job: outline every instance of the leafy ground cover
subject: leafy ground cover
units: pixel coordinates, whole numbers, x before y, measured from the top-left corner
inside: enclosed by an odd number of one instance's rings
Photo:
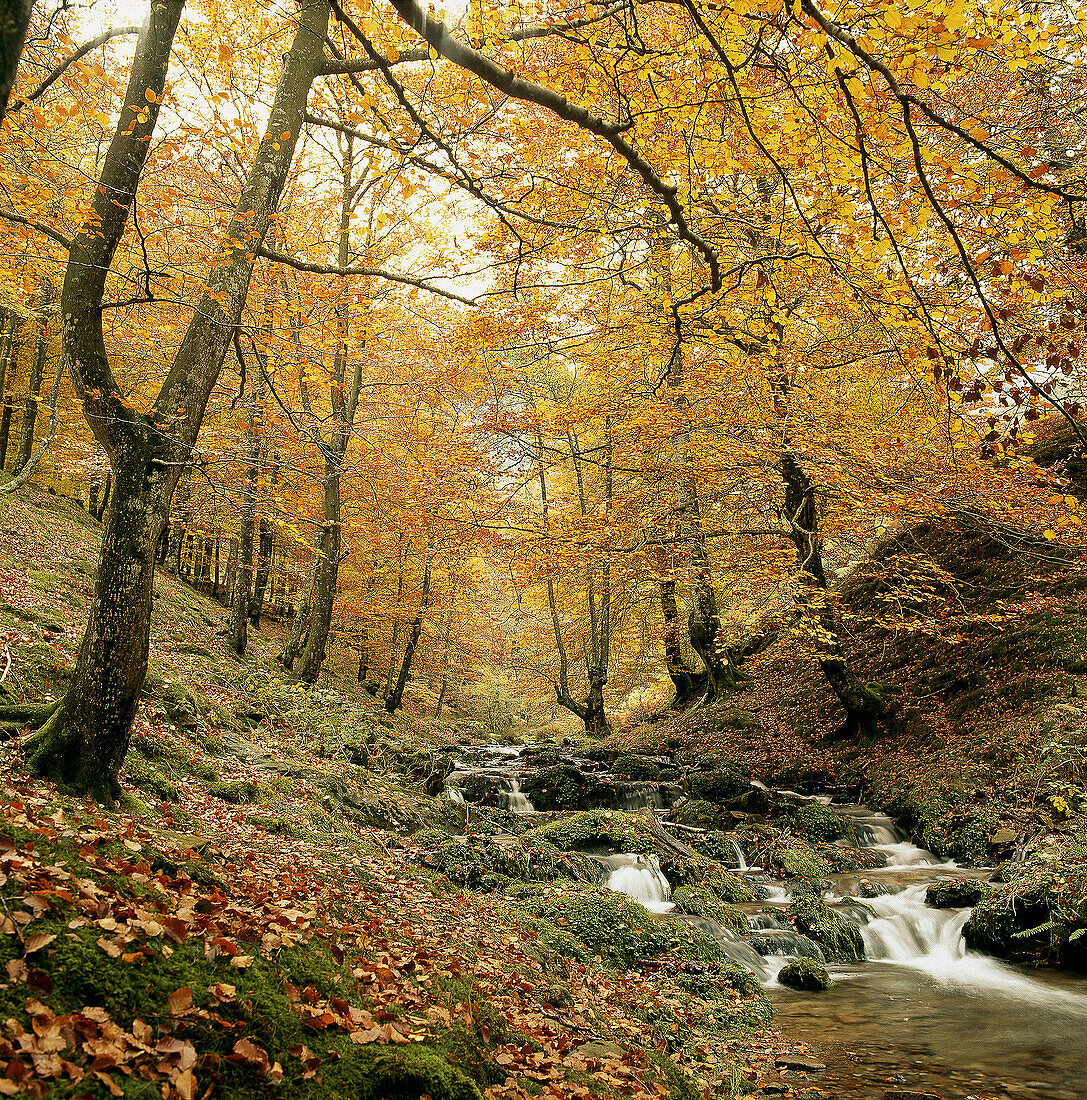
[[[762,1028],[761,994],[698,957],[697,944],[672,942],[646,923],[641,934],[654,950],[622,957],[572,937],[569,921],[579,895],[527,907],[498,893],[475,893],[420,863],[413,834],[442,836],[465,829],[462,809],[422,792],[430,763],[454,737],[483,737],[467,724],[422,729],[407,718],[390,719],[347,681],[301,693],[275,672],[276,624],[255,633],[249,658],[237,661],[215,635],[223,609],[168,577],[159,577],[152,665],[124,776],[127,802],[113,811],[70,799],[23,774],[16,737],[5,745],[0,787],[0,1094],[32,1096],[258,1096],[273,1091],[302,1096],[451,1100],[498,1098],[741,1094],[754,1086],[788,1044]],[[89,559],[94,531],[68,503],[44,497],[8,511],[0,544],[10,673],[4,684],[14,698],[46,700],[58,689],[76,641],[90,577],[76,565]],[[533,843],[568,877],[578,867],[542,837]]]

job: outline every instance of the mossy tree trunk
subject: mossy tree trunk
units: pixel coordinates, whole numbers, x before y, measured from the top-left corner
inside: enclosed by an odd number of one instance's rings
[[[6,0],[0,7],[0,122],[5,116],[11,91],[15,83],[17,71],[34,5],[34,0]]]
[[[43,382],[48,346],[46,311],[53,299],[53,285],[47,278],[40,293],[39,306],[39,317],[36,323],[35,343],[21,428],[19,445],[12,468],[13,476],[18,476],[31,459],[40,399],[40,390]]]
[[[88,217],[72,242],[61,296],[62,356],[80,396],[89,427],[107,454],[114,481],[113,499],[107,512],[93,602],[70,686],[53,716],[23,743],[26,762],[33,772],[55,779],[77,793],[112,802],[120,793],[118,780],[147,666],[156,546],[166,523],[177,478],[188,461],[247,295],[256,248],[264,238],[282,192],[302,124],[309,90],[322,64],[330,13],[328,0],[310,0],[299,10],[294,40],[284,63],[265,137],[256,154],[224,237],[232,246],[212,267],[191,321],[149,414],[126,403],[106,354],[101,313],[106,279],[129,215],[154,131],[183,0],[155,0],[137,44],[121,117],[107,153]]]
[[[426,549],[423,580],[421,586],[419,607],[411,625],[410,631],[396,681],[392,691],[385,697],[385,708],[388,713],[392,714],[400,707],[408,678],[412,661],[417,648],[426,611],[429,606],[432,576],[434,536],[431,532]]]
[[[846,656],[841,643],[842,628],[826,576],[814,488],[797,455],[785,450],[780,456],[779,465],[785,488],[783,516],[789,526],[801,573],[809,579],[809,591],[802,590],[799,597],[800,614],[813,617],[819,629],[821,652],[819,664],[829,685],[846,713],[846,720],[838,734],[847,737],[871,737],[879,724],[890,716],[890,706],[877,687],[861,681]]]

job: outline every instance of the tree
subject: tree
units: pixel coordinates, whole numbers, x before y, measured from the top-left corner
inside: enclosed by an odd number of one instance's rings
[[[23,744],[27,767],[80,792],[111,802],[121,794],[117,777],[127,749],[132,720],[146,672],[155,557],[177,479],[189,460],[209,397],[245,301],[256,252],[264,238],[281,193],[300,132],[309,90],[320,69],[331,8],[322,0],[301,7],[293,42],[285,62],[263,142],[255,156],[226,234],[228,252],[211,269],[194,316],[149,413],[136,410],[123,398],[104,349],[101,308],[107,273],[128,218],[160,110],[173,39],[182,10],[181,0],[154,3],[136,48],[122,114],[105,159],[88,218],[72,242],[60,302],[63,358],[83,401],[85,415],[97,441],[107,453],[114,482],[88,623],[69,690],[44,725]]]

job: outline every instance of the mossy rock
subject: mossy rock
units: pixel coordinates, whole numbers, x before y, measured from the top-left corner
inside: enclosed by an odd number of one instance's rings
[[[855,839],[855,827],[845,816],[828,807],[815,802],[808,802],[788,812],[787,818],[793,829],[813,841],[829,842],[842,838]]]
[[[790,876],[811,880],[817,880],[832,872],[829,863],[813,848],[798,838],[787,845],[775,845],[770,852],[772,863]]]
[[[221,778],[219,773],[213,766],[202,760],[193,760],[183,765],[185,771],[192,776],[200,780],[206,784],[221,783]]]
[[[532,907],[536,916],[549,922],[580,941],[592,955],[598,955],[607,962],[629,969],[640,959],[655,959],[675,946],[675,938],[670,927],[664,921],[659,921],[639,903],[620,893],[603,889],[563,894],[538,900]]]
[[[826,967],[821,961],[811,958],[804,957],[791,960],[778,974],[778,983],[800,991],[825,991],[831,987],[831,979]]]
[[[661,856],[660,863],[665,876],[675,886],[706,887],[724,901],[734,904],[757,900],[751,888],[742,877],[728,871],[715,861],[701,857],[690,857],[668,853]]]
[[[600,785],[596,779],[570,764],[557,764],[534,772],[522,780],[522,789],[530,798],[535,809],[543,811],[576,811],[590,808]]]
[[[647,822],[642,816],[607,810],[593,810],[573,814],[567,817],[529,829],[522,837],[526,841],[543,840],[563,850],[578,848],[646,854],[654,851],[655,844]]]
[[[818,943],[829,960],[840,962],[853,962],[865,958],[863,941],[859,929],[829,907],[821,898],[810,893],[793,899],[789,909],[789,914],[798,931]]]
[[[700,853],[718,862],[731,865],[737,862],[738,854],[732,837],[727,833],[716,828],[702,835],[689,838],[689,845]]]
[[[302,835],[302,831],[298,825],[288,817],[280,815],[271,815],[251,814],[246,819],[248,824],[270,834],[288,838],[296,838]]]
[[[684,779],[684,785],[691,798],[722,804],[743,795],[751,789],[751,773],[749,768],[717,761],[711,769],[690,772]]]
[[[137,788],[152,796],[159,802],[178,802],[180,795],[177,787],[140,755],[130,752],[126,758],[122,775]]]
[[[649,757],[628,754],[618,757],[611,766],[610,770],[616,774],[634,780],[659,781],[664,773],[659,762]]]
[[[712,802],[702,799],[689,798],[673,811],[671,817],[676,823],[690,827],[714,829],[719,830],[723,826],[731,825],[731,816],[724,810]],[[692,846],[699,847],[695,842]]]
[[[742,936],[749,931],[746,915],[740,910],[722,900],[716,893],[706,887],[694,886],[681,886],[673,894],[673,900],[678,911],[712,920]]]
[[[931,884],[926,891],[925,900],[930,907],[938,909],[961,908],[972,908],[993,889],[975,880],[965,879],[963,880],[947,880]]]
[[[248,780],[228,781],[220,780],[206,784],[206,790],[208,794],[234,804],[258,804],[266,800],[270,789],[265,784]]]

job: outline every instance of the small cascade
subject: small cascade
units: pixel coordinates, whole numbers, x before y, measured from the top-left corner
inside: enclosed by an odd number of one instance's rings
[[[748,941],[732,930],[709,918],[682,914],[680,919],[709,934],[716,940],[729,960],[736,965],[753,973],[765,981],[770,975],[766,961]]]
[[[762,957],[776,957],[780,956],[792,958],[805,957],[825,962],[825,957],[819,945],[805,935],[786,928],[777,928],[751,932],[748,941]]]
[[[463,793],[456,785],[446,784],[445,791],[450,801],[460,804],[465,804],[465,799]]]
[[[519,781],[515,778],[511,778],[504,781],[504,788],[502,792],[502,799],[505,804],[504,808],[516,813],[532,813],[534,809],[528,797],[520,790]]]
[[[747,920],[750,930],[755,931],[776,930],[788,927],[774,916],[766,913],[756,913],[748,916]]]
[[[635,784],[616,784],[616,798],[619,804],[619,808],[627,812],[638,812],[648,808],[660,809],[663,805],[660,788],[657,784],[645,783]]]
[[[675,907],[671,900],[671,887],[660,868],[657,856],[632,853],[621,853],[613,855],[596,857],[610,871],[606,884],[608,889],[626,894],[638,901],[653,912],[669,912]]]
[[[729,837],[730,841],[735,852],[737,864],[735,870],[741,873],[746,872],[750,869],[746,861],[745,855],[741,846],[734,837]]]

